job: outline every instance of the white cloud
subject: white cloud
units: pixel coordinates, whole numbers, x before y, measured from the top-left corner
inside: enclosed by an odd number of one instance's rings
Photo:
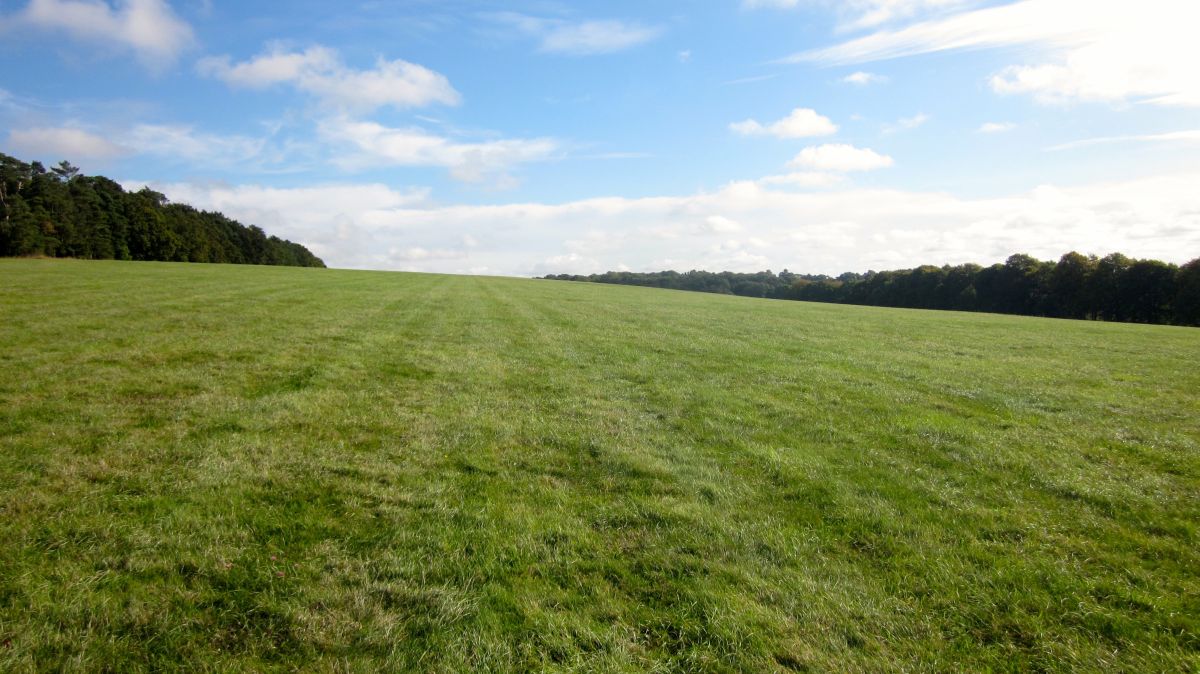
[[[358,168],[375,165],[408,166],[438,166],[448,168],[456,179],[472,182],[498,179],[502,184],[508,181],[506,172],[517,164],[549,159],[559,151],[558,142],[548,138],[491,140],[483,142],[457,142],[416,127],[395,128],[368,121],[360,121],[344,117],[324,121],[319,126],[319,132],[323,139],[333,144],[349,146],[353,151],[338,160],[346,168]]]
[[[542,275],[561,273],[581,274],[600,273],[608,271],[599,260],[572,252],[564,254],[553,255],[530,267],[531,274]]]
[[[1018,251],[1051,260],[1070,250],[1095,253],[1117,252],[1184,263],[1200,250],[1200,174],[1190,173],[1070,187],[1046,186],[999,198],[965,199],[942,193],[856,188],[811,192],[772,189],[755,181],[734,182],[714,192],[637,199],[599,198],[557,204],[435,205],[424,190],[401,191],[379,185],[289,189],[211,185],[153,185],[174,200],[221,211],[248,224],[258,224],[270,232],[308,245],[332,266],[470,273],[485,268],[491,273],[515,275],[601,271],[625,266],[639,271],[666,268],[752,271],[767,268],[822,273],[908,267],[926,263],[996,262]],[[724,233],[718,244],[704,226],[714,214],[738,224],[741,229]]]
[[[964,12],[894,30],[883,30],[833,46],[799,53],[781,60],[790,63],[815,62],[833,65],[854,64],[943,51],[1020,46],[1035,48],[1028,57],[1048,60],[1038,63],[1013,64],[991,78],[992,89],[1001,94],[1030,94],[1043,102],[1138,100],[1160,105],[1200,107],[1200,70],[1193,65],[1200,61],[1200,40],[1195,40],[1195,26],[1200,24],[1200,4],[1175,0],[1111,1],[1082,4],[1077,0],[1023,0],[1012,3]]]
[[[246,164],[256,163],[262,158],[267,145],[267,139],[235,135],[221,135],[196,131],[193,127],[185,125],[171,125],[139,124],[121,136],[123,144],[141,154],[162,156],[174,160],[181,160],[200,165],[245,168]]]
[[[830,119],[809,108],[796,108],[787,117],[765,126],[752,118],[744,121],[730,124],[730,129],[741,135],[772,135],[779,138],[798,138],[829,135],[836,133],[838,128]]]
[[[931,119],[930,115],[923,113],[919,113],[913,116],[899,119],[894,123],[884,125],[882,129],[883,133],[889,134],[917,128],[923,125]]]
[[[537,17],[511,12],[499,12],[485,15],[491,19],[539,40],[539,52],[581,56],[612,53],[626,50],[653,40],[662,34],[662,28],[637,23],[615,20],[588,20],[576,22],[559,19]]]
[[[909,19],[919,15],[931,12],[943,12],[967,5],[970,0],[851,0],[843,4],[843,11],[847,11],[850,17],[844,29],[861,29],[872,28],[888,23]]]
[[[436,103],[456,106],[460,101],[460,95],[443,75],[420,65],[401,60],[378,59],[373,70],[359,70],[347,67],[342,61],[337,51],[326,47],[316,46],[300,51],[288,51],[278,44],[270,46],[266,53],[244,62],[233,64],[228,56],[210,57],[201,60],[196,67],[201,74],[217,78],[232,86],[261,89],[280,84],[288,84],[321,100],[330,107],[369,111],[388,106],[398,109],[421,107]]]
[[[832,187],[843,181],[844,177],[838,174],[815,171],[802,171],[785,174],[767,176],[758,180],[759,185],[770,186],[780,185],[807,188],[827,188]]]
[[[316,166],[354,172],[377,167],[445,167],[456,180],[488,183],[489,187],[512,187],[516,181],[508,174],[521,164],[554,159],[563,152],[562,145],[553,138],[489,138],[477,141],[456,138],[453,131],[441,133],[418,127],[391,127],[345,115],[334,115],[317,120],[314,128],[293,129],[281,122],[264,125],[263,134],[253,135],[217,133],[185,124],[136,124],[104,133],[78,126],[17,128],[9,132],[5,145],[40,158],[105,159],[128,155],[155,157],[195,169],[233,170],[237,172],[286,173],[306,170]],[[638,153],[608,153],[591,157],[608,159],[646,157]]]
[[[883,30],[833,46],[798,53],[781,60],[790,63],[817,62],[835,65],[863,63],[934,52],[970,48],[996,47],[1044,42],[1075,43],[1079,37],[1071,37],[1079,31],[1071,24],[1063,24],[1060,17],[1048,17],[1040,5],[1060,0],[1024,0],[1017,3],[967,12],[942,19],[920,23],[898,30]]]
[[[740,231],[744,228],[740,223],[735,220],[719,215],[715,215],[705,218],[699,228],[701,232],[712,233],[731,233]]]
[[[1015,124],[1008,122],[986,122],[981,125],[978,130],[979,133],[990,134],[995,134],[1009,131],[1015,128]]]
[[[467,257],[467,251],[463,249],[436,249],[432,250],[420,247],[413,246],[411,247],[392,247],[388,249],[388,256],[393,260],[401,262],[411,262],[437,260],[458,260]]]
[[[113,45],[133,50],[144,65],[155,70],[160,70],[174,63],[180,54],[195,43],[192,28],[179,18],[164,0],[120,0],[115,7],[102,0],[31,0],[27,8],[15,17],[16,24],[42,29],[63,31],[75,38],[108,46]]]
[[[887,82],[887,77],[864,71],[857,71],[843,78],[843,82],[860,86],[865,86],[873,84],[877,84]]]
[[[60,126],[38,126],[31,122],[41,117],[58,117],[53,108],[34,102],[27,106],[23,104],[14,106],[14,121],[5,144],[18,152],[30,154],[40,159],[108,160],[120,157],[157,157],[172,163],[186,164],[189,169],[216,169],[278,173],[294,172],[308,169],[320,150],[307,140],[289,136],[281,123],[267,125],[262,135],[223,134],[200,130],[190,125],[142,123],[121,126],[113,121],[84,125],[70,119],[59,122]]]
[[[892,158],[869,149],[859,148],[846,144],[826,144],[805,148],[789,163],[789,167],[809,169],[819,171],[843,172],[864,171],[889,167],[894,163]]]
[[[253,185],[232,186],[219,183],[206,184],[176,183],[169,185],[167,194],[170,200],[234,213],[250,222],[293,227],[314,232],[337,220],[339,215],[352,215],[365,222],[371,222],[375,215],[397,209],[429,206],[429,189],[417,188],[401,191],[378,183],[342,185],[336,184],[297,188],[278,188]],[[148,183],[130,183],[138,186]],[[286,218],[277,215],[286,212]]]
[[[841,18],[840,31],[872,28],[887,23],[908,19],[924,14],[943,12],[961,7],[968,4],[974,0],[742,0],[742,7],[749,8],[793,9],[802,6],[828,6],[837,10]]]
[[[39,127],[26,129],[15,129],[9,132],[7,145],[15,151],[38,157],[50,157],[73,161],[91,159],[105,160],[128,154],[130,149],[101,136],[78,128],[68,127]]]
[[[580,55],[600,54],[621,51],[654,39],[661,33],[660,29],[614,21],[588,21],[578,24],[570,24],[555,26],[543,36],[541,49],[547,52]]]
[[[1195,129],[1157,134],[1129,135],[1089,138],[1053,146],[1047,149],[1053,151],[1057,151],[1097,145],[1134,142],[1160,142],[1176,144],[1200,142],[1200,129]]]
[[[147,185],[166,194],[171,201],[220,212],[247,225],[258,225],[271,234],[302,243],[329,263],[360,268],[406,268],[403,257],[413,258],[412,249],[421,247],[394,231],[380,237],[374,230],[379,223],[390,221],[394,213],[413,208],[428,208],[428,189],[416,188],[400,191],[381,184],[329,185],[298,188],[276,188],[253,185],[232,186],[220,183],[166,183],[130,181],[125,183],[125,188],[135,190]],[[425,235],[422,246],[435,239]]]

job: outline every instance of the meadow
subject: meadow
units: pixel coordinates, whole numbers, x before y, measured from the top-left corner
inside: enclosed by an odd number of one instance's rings
[[[0,671],[642,672],[1195,671],[1200,667],[1200,329],[787,302],[558,281],[222,265],[0,259]]]

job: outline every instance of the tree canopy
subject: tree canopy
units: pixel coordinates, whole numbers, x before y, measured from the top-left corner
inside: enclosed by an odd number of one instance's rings
[[[146,188],[130,193],[113,180],[100,176],[86,176],[65,160],[48,171],[40,162],[27,163],[0,153],[0,256],[42,256],[104,259],[179,261],[324,267],[324,263],[302,245],[268,235],[257,226],[246,226],[219,213],[202,211],[183,204],[171,204],[165,195]]]
[[[926,265],[911,269],[830,276],[767,271],[751,273],[692,271],[682,273],[671,271],[645,273],[613,272],[583,276],[563,274],[543,277],[549,279],[634,285],[769,298],[895,307],[975,311],[1093,320],[1200,325],[1200,258],[1180,267],[1156,260],[1135,260],[1116,252],[1101,258],[1072,252],[1062,256],[1058,262],[1042,261],[1023,253],[1010,256],[1005,263],[984,267],[974,264],[936,266]]]

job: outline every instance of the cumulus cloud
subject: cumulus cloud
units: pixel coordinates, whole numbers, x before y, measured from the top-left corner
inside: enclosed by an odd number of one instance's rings
[[[538,17],[511,12],[499,12],[486,15],[490,19],[539,40],[539,52],[579,56],[604,54],[623,51],[656,39],[664,31],[659,27],[618,20],[599,20],[569,21],[561,19]]]
[[[1082,7],[1077,0],[1025,0],[967,11],[897,29],[885,29],[829,47],[801,52],[785,58],[781,62],[815,62],[833,65],[855,64],[943,51],[1021,46],[1032,48],[1029,58],[1043,61],[1013,64],[991,77],[991,87],[1000,94],[1028,94],[1045,103],[1077,101],[1141,101],[1158,105],[1200,107],[1200,71],[1193,65],[1200,61],[1200,40],[1195,40],[1195,27],[1200,21],[1200,5],[1174,0],[1146,0],[1142,2],[1095,2]]]
[[[819,114],[814,110],[806,108],[796,108],[786,117],[775,122],[765,125],[753,119],[748,119],[743,121],[730,124],[730,129],[736,133],[743,135],[770,135],[784,139],[831,135],[837,132],[838,128],[830,119]]]
[[[101,0],[31,0],[28,6],[13,18],[16,24],[38,29],[62,31],[74,38],[108,46],[117,46],[134,51],[142,63],[151,69],[160,70],[174,63],[180,54],[194,44],[195,39],[191,27],[177,16],[164,0],[118,0],[115,6]]]
[[[130,153],[130,149],[95,133],[72,127],[41,127],[25,129],[14,129],[8,134],[7,145],[15,151],[35,157],[76,160],[96,159],[101,160],[112,159]]]
[[[509,169],[518,164],[549,159],[559,151],[558,142],[548,138],[490,140],[482,142],[457,142],[416,127],[394,128],[370,121],[361,121],[343,117],[323,121],[319,127],[319,133],[326,142],[351,148],[337,160],[344,167],[353,169],[371,166],[438,166],[447,168],[455,178],[470,182],[500,179],[503,184]]]
[[[289,51],[278,44],[269,47],[266,52],[247,61],[233,63],[228,56],[208,57],[197,63],[197,69],[201,74],[219,79],[232,86],[259,89],[285,84],[318,98],[330,107],[366,112],[388,106],[398,109],[421,107],[437,103],[456,106],[462,98],[444,76],[423,66],[401,60],[377,59],[374,69],[362,70],[347,67],[336,50],[321,46],[314,46],[301,51]]]
[[[788,163],[789,167],[842,173],[847,172],[872,170],[889,167],[894,163],[892,158],[869,149],[859,148],[846,144],[826,144],[806,148]]]
[[[757,181],[739,181],[712,192],[635,199],[599,198],[555,204],[436,205],[425,190],[403,190],[377,185],[284,189],[184,184],[151,185],[174,200],[220,211],[309,246],[332,266],[470,273],[486,269],[489,273],[519,275],[616,269],[652,270],[665,268],[752,271],[766,268],[837,274],[843,271],[910,267],[925,263],[996,262],[1017,251],[1052,260],[1068,250],[1098,253],[1117,252],[1184,263],[1200,249],[1200,174],[1187,173],[1077,186],[1048,186],[997,198],[965,199],[942,193],[856,188],[809,192],[774,189]]]

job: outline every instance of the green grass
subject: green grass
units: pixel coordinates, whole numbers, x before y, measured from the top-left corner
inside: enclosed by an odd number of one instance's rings
[[[1200,330],[811,304],[547,281],[300,269],[145,263],[2,260],[0,264],[0,670],[9,671],[749,671],[1196,671],[1200,664]]]

